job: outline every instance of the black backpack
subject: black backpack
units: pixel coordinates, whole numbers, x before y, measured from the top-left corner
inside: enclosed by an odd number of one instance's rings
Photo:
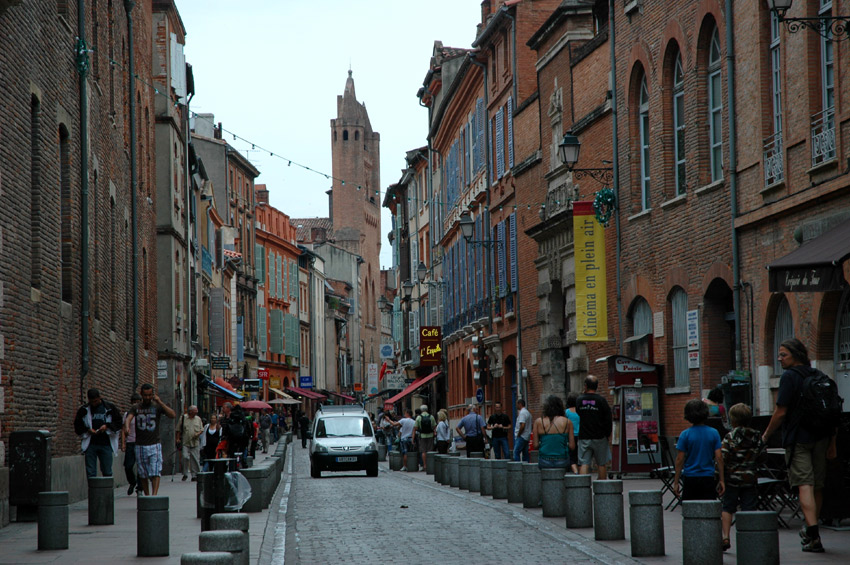
[[[240,412],[235,411],[232,412],[227,424],[226,435],[229,441],[232,441],[236,446],[242,443],[248,438],[248,423],[244,415]]]
[[[428,413],[420,415],[419,430],[420,434],[432,434],[434,430],[432,417]]]
[[[843,406],[843,399],[839,396],[837,383],[827,375],[818,369],[810,368],[807,375],[804,371],[794,370],[803,377],[800,400],[797,407],[800,426],[817,438],[829,437],[834,433],[840,422]]]

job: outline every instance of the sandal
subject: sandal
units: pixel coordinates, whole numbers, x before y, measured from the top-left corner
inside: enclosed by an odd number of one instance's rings
[[[723,538],[722,543],[722,549],[724,552],[731,548],[731,543],[729,538]]]

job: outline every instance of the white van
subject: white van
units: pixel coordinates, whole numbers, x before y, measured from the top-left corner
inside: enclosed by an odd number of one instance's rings
[[[369,415],[360,405],[345,405],[341,406],[320,406],[315,415],[312,428],[312,436],[310,448],[311,477],[320,479],[322,471],[334,471],[365,470],[370,477],[378,477],[378,461],[377,444]]]

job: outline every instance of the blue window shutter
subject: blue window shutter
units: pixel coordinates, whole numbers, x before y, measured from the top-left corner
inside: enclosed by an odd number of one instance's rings
[[[518,288],[517,242],[516,221],[516,212],[513,212],[509,217],[510,223],[509,227],[510,231],[510,249],[511,261],[510,265],[511,271],[511,292],[517,292]]]
[[[491,174],[490,175],[491,179],[490,180],[491,184],[496,182],[496,171],[493,162],[493,155],[495,144],[495,118],[490,119],[491,127],[490,129],[492,137],[493,144],[491,144],[490,150],[488,154],[488,158],[490,169]]]
[[[512,117],[513,109],[512,98],[509,96],[507,103],[507,112],[508,134],[508,167],[512,168],[514,164],[514,155],[513,132],[513,126]]]
[[[258,333],[258,345],[261,355],[265,353],[267,349],[267,336],[266,309],[258,306],[257,309]]]
[[[237,316],[237,362],[244,362],[244,318],[241,316]]]
[[[507,293],[507,277],[506,260],[505,237],[505,223],[504,220],[498,223],[498,239],[499,243],[498,247],[499,263],[499,297],[504,297]]]
[[[476,282],[476,302],[480,302],[484,296],[483,273],[484,270],[483,265],[483,253],[484,249],[482,245],[480,245],[475,248],[476,256],[477,277]],[[479,241],[486,238],[482,235],[483,217],[479,215],[476,219],[475,233],[476,237]]]
[[[480,171],[485,166],[484,153],[486,149],[485,139],[486,131],[486,122],[484,108],[483,98],[478,98],[476,106],[476,111],[477,121],[479,125],[477,134],[478,138],[478,158],[476,162],[476,172]]]
[[[275,281],[276,271],[274,257],[273,253],[270,252],[268,256],[269,272],[269,276],[268,293],[270,298],[275,298]]]
[[[478,155],[480,151],[479,141],[479,137],[478,133],[480,129],[478,112],[476,103],[476,110],[473,114],[471,122],[472,126],[470,135],[471,139],[470,168],[472,172],[471,177],[474,177],[475,172],[477,172],[477,167]]]
[[[276,290],[278,297],[284,297],[283,290],[283,268],[282,257],[279,255],[277,255],[277,267],[278,271],[277,286],[277,290]]]
[[[501,179],[504,174],[505,159],[504,158],[504,123],[503,108],[500,108],[496,114],[496,138],[497,178]]]
[[[461,264],[461,297],[460,299],[461,309],[464,313],[467,309],[468,303],[467,295],[469,276],[467,261],[467,244],[465,238],[460,238],[461,250],[460,256]]]

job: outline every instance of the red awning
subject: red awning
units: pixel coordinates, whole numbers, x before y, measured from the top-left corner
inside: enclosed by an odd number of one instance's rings
[[[437,371],[426,376],[416,380],[399,393],[385,401],[385,408],[389,407],[391,408],[394,403],[404,398],[423,386],[429,383],[441,373],[441,371]]]
[[[287,388],[286,390],[293,393],[306,398],[313,400],[324,400],[327,398],[324,394],[317,393],[307,389],[304,389],[292,386]]]
[[[332,391],[325,391],[329,394],[336,397],[348,402],[356,402],[356,398],[340,393]]]

